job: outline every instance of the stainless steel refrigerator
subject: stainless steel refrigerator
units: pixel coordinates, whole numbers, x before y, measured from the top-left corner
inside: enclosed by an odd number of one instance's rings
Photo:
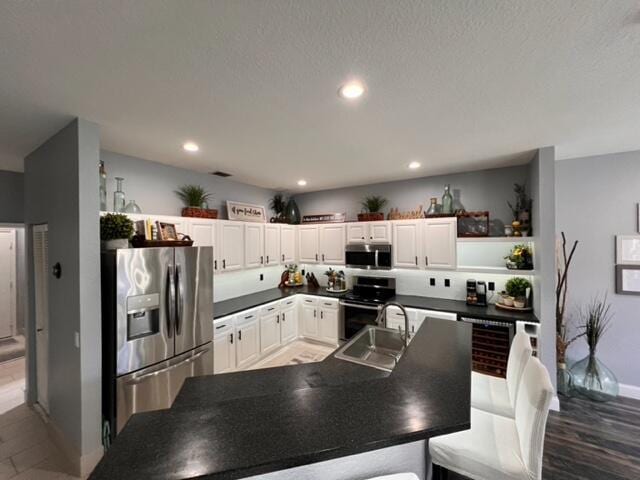
[[[177,247],[173,248],[152,248],[124,249],[102,253],[103,367],[103,385],[104,439],[107,444],[124,426],[133,413],[170,407],[184,381],[189,376],[213,374],[213,249],[209,247]]]

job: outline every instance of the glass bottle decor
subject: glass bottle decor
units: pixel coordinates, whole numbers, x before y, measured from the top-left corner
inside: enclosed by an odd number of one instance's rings
[[[130,200],[124,208],[123,212],[126,213],[135,213],[133,214],[139,213],[137,214],[142,213],[142,211],[135,201],[136,200]]]
[[[595,401],[605,402],[613,399],[617,397],[619,392],[619,383],[612,371],[596,358],[595,352],[592,352],[572,366],[570,370],[571,378],[571,387],[573,391]]]
[[[125,178],[119,177],[115,177],[117,185],[116,191],[114,193],[114,212],[123,212],[125,205],[125,195],[122,189],[122,185]]]
[[[438,213],[438,211],[437,198],[431,198],[430,200],[430,204],[426,212],[426,215],[434,215]]]
[[[99,161],[99,184],[100,206],[100,211],[107,211],[107,194],[106,183],[107,175],[104,163],[103,161]]]
[[[450,192],[450,185],[446,183],[444,193],[442,199],[442,214],[453,214],[453,198]]]

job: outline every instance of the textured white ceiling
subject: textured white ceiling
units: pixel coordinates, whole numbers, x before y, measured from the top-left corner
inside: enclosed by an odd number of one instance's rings
[[[237,180],[272,188],[295,189],[298,178],[308,179],[308,190],[490,167],[527,161],[536,146],[556,145],[559,158],[640,149],[640,9],[637,0],[493,0],[222,0],[208,1],[112,0],[0,1],[0,168],[21,170],[23,157],[73,117],[80,116],[100,124],[104,149],[207,172],[218,169],[232,173]],[[363,101],[350,105],[335,95],[340,83],[353,77],[364,80],[369,91]],[[198,141],[202,151],[193,157],[180,150],[186,139]],[[411,172],[405,167],[413,159],[422,161],[422,169]]]

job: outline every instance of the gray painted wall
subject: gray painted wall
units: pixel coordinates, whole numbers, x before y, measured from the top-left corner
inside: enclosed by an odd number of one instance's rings
[[[275,193],[274,191],[241,183],[199,172],[173,167],[150,161],[106,151],[101,151],[101,158],[105,163],[108,177],[107,188],[107,203],[110,210],[113,206],[113,192],[115,188],[115,177],[121,177],[125,179],[123,189],[127,198],[127,202],[132,199],[139,205],[144,213],[172,215],[180,215],[183,205],[174,192],[179,187],[186,184],[195,184],[200,185],[214,195],[209,204],[210,208],[218,208],[220,218],[226,218],[226,200],[232,200],[261,205],[268,207],[269,200]]]
[[[80,456],[100,449],[101,412],[100,397],[101,359],[99,246],[98,215],[99,208],[97,166],[99,158],[99,131],[97,125],[81,120],[75,120],[25,158],[25,222],[28,226],[27,243],[29,271],[33,273],[31,225],[49,223],[49,259],[50,267],[59,261],[62,267],[62,278],[49,277],[49,403],[51,420],[62,433],[69,444]],[[34,356],[30,355],[28,369],[30,401],[34,401],[36,390]],[[28,331],[35,331],[34,292],[30,281]],[[31,352],[35,352],[35,336],[31,335],[29,347]],[[74,338],[77,331],[80,336],[80,348],[75,347]]]
[[[512,215],[506,201],[514,202],[513,184],[527,182],[528,173],[527,165],[421,178],[300,194],[294,196],[303,215],[321,213],[346,212],[348,220],[355,221],[361,210],[360,202],[367,195],[382,195],[389,200],[385,213],[396,207],[403,211],[416,210],[420,204],[426,211],[431,197],[437,197],[440,204],[445,184],[450,184],[455,201],[454,206],[471,211],[490,210],[490,219],[499,220],[492,227],[494,235],[504,235],[503,224],[512,222]]]
[[[637,205],[640,200],[640,151],[558,161],[556,165],[557,215],[557,230],[566,232],[568,241],[580,240],[570,272],[568,284],[568,312],[573,314],[596,294],[607,292],[614,316],[610,330],[603,339],[598,350],[598,355],[604,363],[612,369],[621,383],[640,387],[640,317],[640,296],[615,295],[615,236],[621,234],[638,234],[638,220]],[[577,361],[588,353],[585,341],[578,341],[569,350],[569,358]]]
[[[23,174],[18,172],[0,171],[0,223],[22,223],[24,216],[23,209],[24,199],[24,189]]]
[[[529,166],[529,186],[533,201],[532,210],[532,228],[534,236],[534,263],[537,273],[533,283],[534,310],[541,323],[541,360],[548,370],[553,385],[556,386],[556,345],[555,322],[555,277],[556,273],[555,258],[555,244],[556,240],[555,221],[555,147],[545,147],[540,149]]]

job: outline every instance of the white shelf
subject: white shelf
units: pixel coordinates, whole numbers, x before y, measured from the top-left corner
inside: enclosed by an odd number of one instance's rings
[[[456,242],[463,243],[529,243],[533,242],[534,237],[528,236],[526,237],[458,237]]]
[[[456,270],[459,272],[478,273],[493,274],[506,274],[516,276],[531,276],[536,275],[536,270],[516,270],[508,269],[505,267],[494,267],[458,266]]]

